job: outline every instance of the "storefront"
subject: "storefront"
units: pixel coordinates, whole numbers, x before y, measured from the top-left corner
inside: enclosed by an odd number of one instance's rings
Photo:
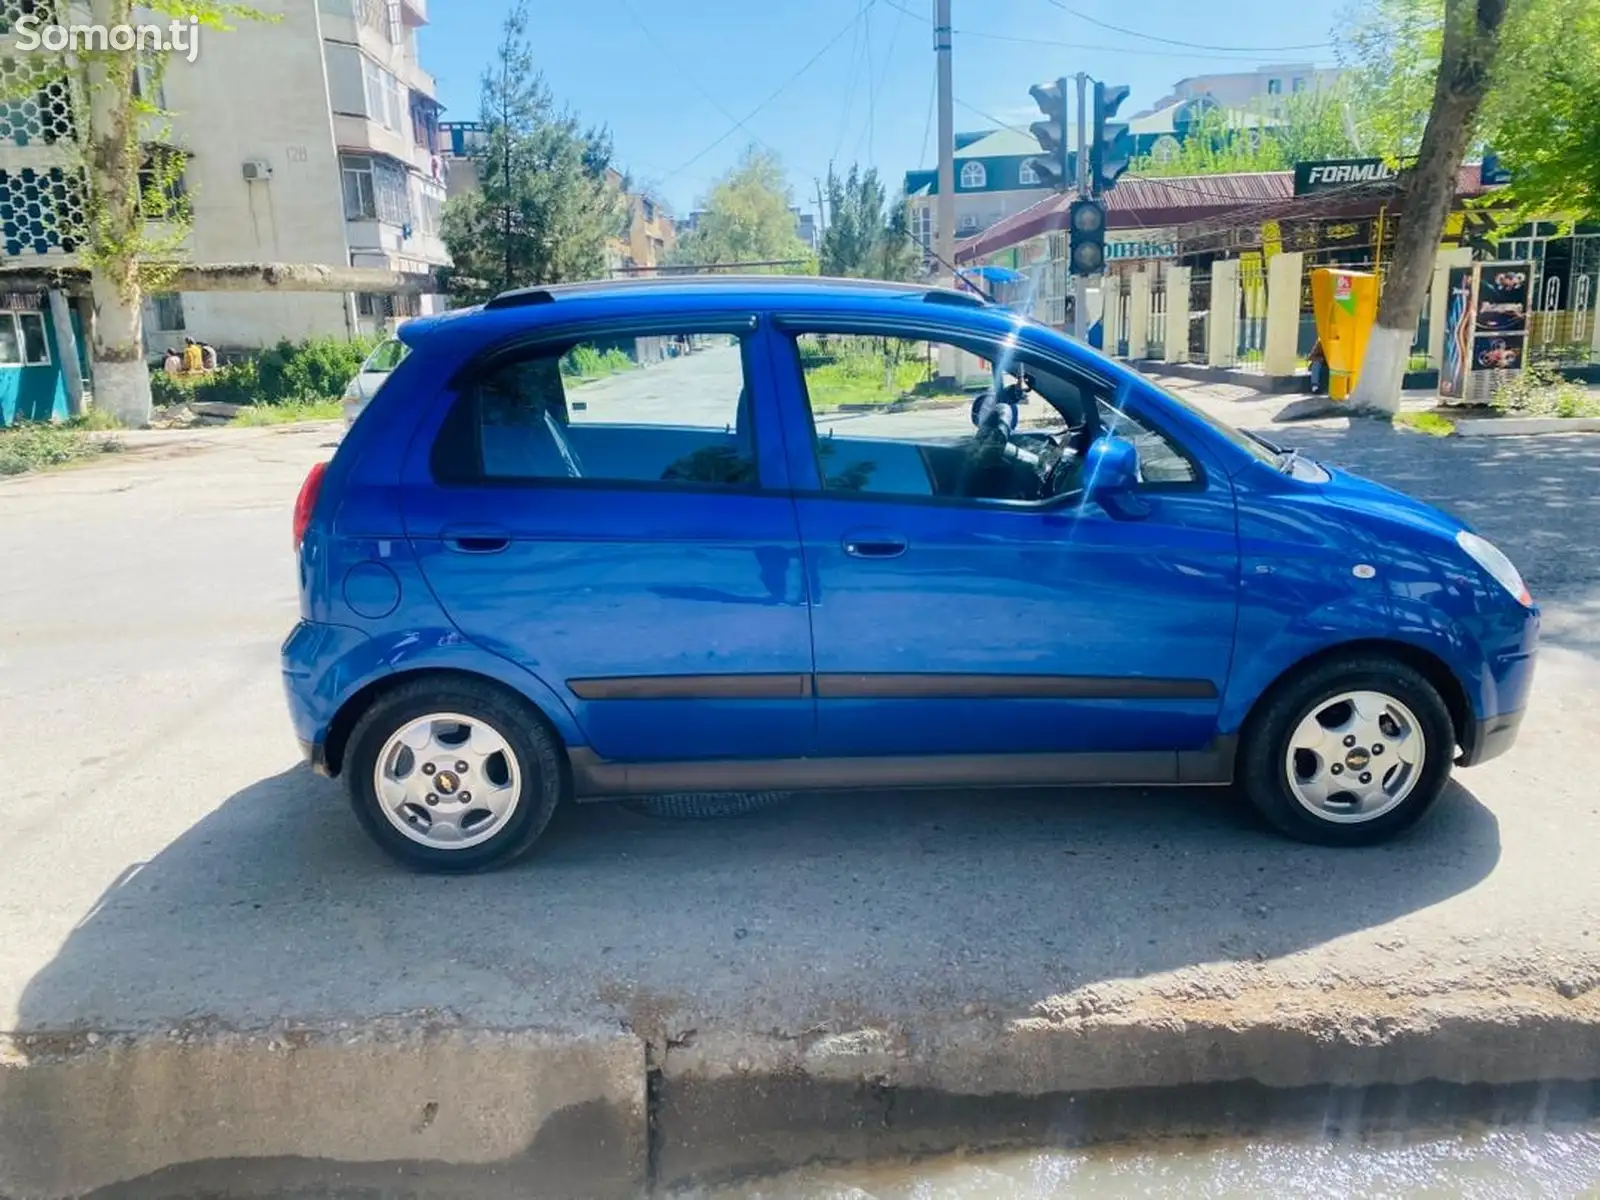
[[[61,350],[46,292],[0,293],[0,425],[9,425],[22,420],[43,421],[63,419],[69,415],[68,385],[62,368]],[[75,340],[80,348],[83,343],[76,310],[70,313]],[[87,364],[80,361],[80,371],[87,375]]]

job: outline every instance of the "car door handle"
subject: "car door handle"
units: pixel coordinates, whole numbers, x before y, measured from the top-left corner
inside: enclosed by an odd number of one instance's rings
[[[861,558],[892,558],[901,556],[907,551],[909,543],[903,536],[877,531],[863,531],[844,535],[842,542],[844,551],[849,555]]]
[[[451,549],[461,553],[486,554],[501,552],[509,546],[511,538],[508,531],[498,527],[453,527],[445,529],[442,534],[445,544]]]

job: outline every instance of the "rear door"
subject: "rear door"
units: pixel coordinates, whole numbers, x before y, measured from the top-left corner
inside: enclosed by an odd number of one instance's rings
[[[462,389],[435,443],[414,445],[408,476],[433,481],[407,495],[405,522],[423,570],[448,615],[468,638],[532,671],[568,700],[595,753],[613,761],[794,757],[809,752],[813,730],[810,637],[797,528],[760,332],[753,314],[672,324],[624,323],[557,338],[486,367]]]

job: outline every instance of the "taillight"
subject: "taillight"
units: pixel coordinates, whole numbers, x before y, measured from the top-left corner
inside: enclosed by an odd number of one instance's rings
[[[312,467],[302,484],[295,502],[293,513],[293,541],[296,552],[300,548],[314,512],[324,477],[328,466],[328,462],[319,462]]]

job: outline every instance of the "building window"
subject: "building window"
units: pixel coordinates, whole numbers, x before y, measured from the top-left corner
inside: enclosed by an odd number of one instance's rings
[[[442,222],[443,197],[431,188],[425,186],[420,189],[419,210],[419,224],[420,232],[425,235],[436,235],[440,230]]]
[[[183,214],[187,193],[187,187],[183,169],[188,157],[181,151],[163,146],[149,146],[138,173],[141,205],[144,217],[149,220],[179,219]]]
[[[371,60],[363,57],[362,62],[366,111],[369,119],[394,132],[403,132],[403,90],[395,76]]]
[[[132,89],[133,95],[158,109],[166,109],[166,100],[160,71],[157,65],[146,61],[140,61],[135,64],[132,80]]]
[[[1026,158],[1019,167],[1019,183],[1025,186],[1038,186],[1041,181],[1033,161]]]
[[[1278,95],[1282,94],[1282,80],[1277,78],[1268,79],[1267,86],[1267,91],[1269,95]]]
[[[352,220],[377,220],[377,210],[371,158],[346,156],[341,159],[345,213],[346,218]]]
[[[925,251],[932,250],[932,206],[927,204],[921,204],[914,207],[912,211],[912,234]]]
[[[357,293],[357,308],[360,316],[378,319],[387,319],[403,317],[413,317],[421,315],[420,296],[409,293],[388,294],[382,293]]]
[[[970,161],[962,165],[959,180],[962,189],[980,189],[986,186],[986,170],[984,164],[978,161]]]
[[[1306,90],[1306,79],[1303,77],[1294,77],[1292,81],[1292,91],[1295,93],[1300,93]]]
[[[43,314],[36,312],[0,312],[0,366],[25,366],[48,365],[51,361]]]
[[[154,320],[157,330],[163,332],[181,331],[186,328],[181,294],[176,293],[159,293],[151,297]]]

